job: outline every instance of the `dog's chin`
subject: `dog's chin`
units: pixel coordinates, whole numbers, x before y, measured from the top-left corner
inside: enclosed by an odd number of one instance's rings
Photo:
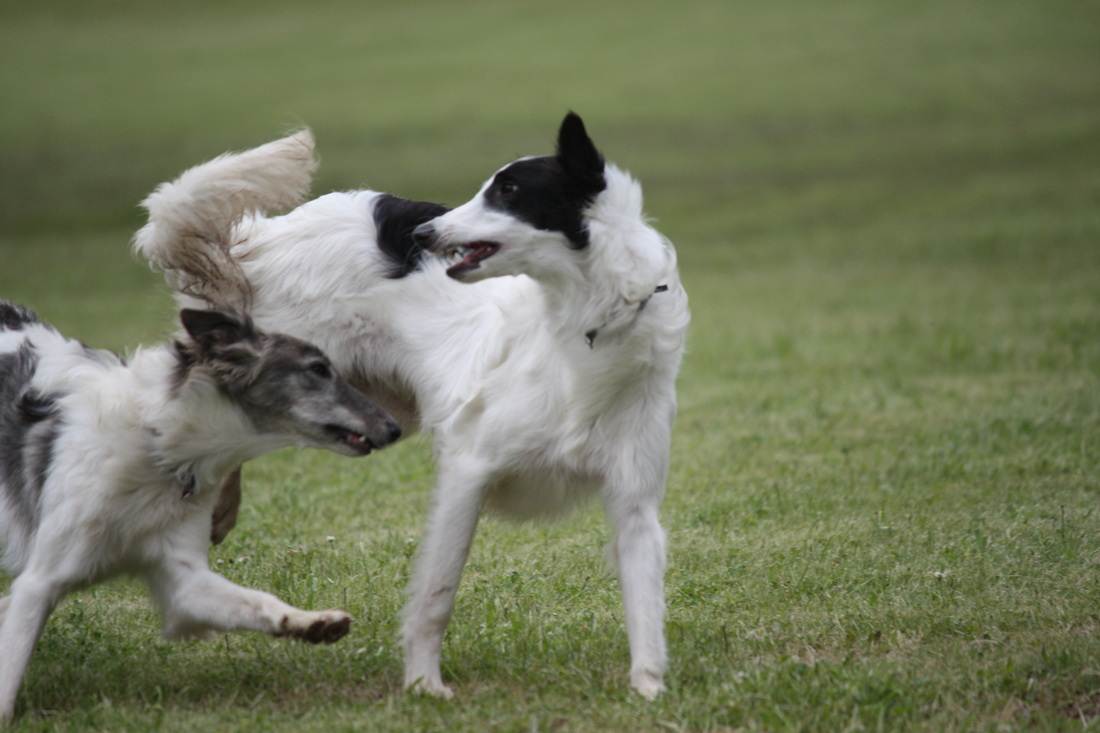
[[[472,282],[490,276],[482,265],[501,250],[501,244],[490,241],[475,241],[469,243],[448,246],[440,256],[451,265],[447,269],[448,276],[454,279],[465,282]]]

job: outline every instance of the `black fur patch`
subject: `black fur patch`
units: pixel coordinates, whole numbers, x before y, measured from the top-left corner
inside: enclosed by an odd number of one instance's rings
[[[387,275],[390,278],[402,278],[417,269],[424,250],[413,240],[412,232],[417,226],[447,212],[448,208],[440,204],[408,200],[383,193],[374,200],[373,216],[376,227],[378,246],[390,263]]]
[[[173,342],[173,354],[176,362],[173,368],[170,384],[171,384],[171,393],[175,396],[186,382],[192,370],[196,363],[196,358],[189,347],[179,340]]]
[[[588,246],[588,236],[583,217],[585,210],[606,186],[603,172],[604,160],[588,136],[579,116],[570,112],[563,121],[559,133],[557,154],[517,161],[498,172],[484,194],[488,206],[505,212],[539,229],[560,232],[565,235],[575,249]]]
[[[0,481],[9,504],[28,528],[36,525],[41,491],[50,470],[56,440],[60,431],[61,421],[56,396],[41,394],[29,388],[37,365],[37,356],[31,344],[25,344],[17,351],[0,354],[0,460]]]
[[[26,448],[26,467],[30,484],[28,497],[34,501],[33,513],[35,517],[42,490],[50,473],[54,457],[54,447],[61,432],[62,424],[56,404],[51,401],[52,408],[47,418],[30,433]]]
[[[22,330],[26,325],[40,322],[38,316],[32,311],[14,303],[0,299],[0,330]]]

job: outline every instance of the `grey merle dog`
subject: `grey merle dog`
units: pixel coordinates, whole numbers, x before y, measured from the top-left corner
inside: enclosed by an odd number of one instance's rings
[[[249,319],[218,311],[182,310],[183,332],[175,343],[137,351],[128,363],[110,352],[90,349],[41,322],[32,312],[0,299],[0,561],[15,578],[8,595],[0,599],[0,723],[10,720],[23,674],[48,615],[65,593],[117,573],[133,573],[146,580],[162,618],[166,637],[198,635],[210,631],[251,630],[318,643],[336,641],[348,632],[351,618],[342,611],[303,611],[263,592],[240,587],[208,569],[211,516],[223,481],[241,462],[287,445],[306,445],[360,457],[399,438],[398,423],[339,376],[321,350],[303,340],[258,330]]]

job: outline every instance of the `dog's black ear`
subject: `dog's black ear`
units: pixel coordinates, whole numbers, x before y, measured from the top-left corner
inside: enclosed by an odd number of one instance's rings
[[[249,340],[256,334],[251,322],[248,318],[240,319],[225,312],[190,309],[183,309],[180,313],[180,319],[186,331],[204,353],[219,346],[226,346]]]
[[[604,160],[587,133],[582,118],[571,110],[564,118],[559,129],[557,145],[557,156],[563,167],[570,175],[587,180],[602,179]]]

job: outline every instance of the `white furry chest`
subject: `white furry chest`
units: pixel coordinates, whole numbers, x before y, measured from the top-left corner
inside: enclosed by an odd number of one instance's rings
[[[567,364],[559,354],[528,352],[521,358],[509,359],[481,375],[476,386],[437,424],[446,449],[471,450],[492,458],[494,464],[506,470],[511,467],[547,465],[561,471],[587,473],[589,464],[587,457],[591,434],[601,420],[619,411],[621,402],[631,399],[624,391],[621,377],[606,378],[603,364],[594,370],[580,371]]]
[[[169,479],[136,475],[108,459],[95,468],[71,466],[72,471],[64,471],[53,477],[46,487],[39,533],[71,539],[57,543],[57,550],[66,557],[64,562],[80,563],[86,570],[83,574],[89,581],[139,568],[170,552],[166,544],[179,536],[175,531],[186,524],[204,525],[208,523],[216,497],[216,491],[208,490],[192,496],[185,496],[184,487]],[[98,470],[100,479],[93,483],[84,482],[82,490],[77,496],[67,491],[68,487],[82,485],[65,479],[75,471],[86,475],[89,470]]]
[[[630,438],[623,431],[629,429],[631,421],[624,418],[640,403],[644,370],[623,372],[613,355],[582,353],[584,371],[563,362],[558,355],[526,360],[520,365],[506,361],[486,375],[482,388],[458,408],[437,434],[441,451],[474,454],[492,467],[486,500],[489,509],[520,518],[559,515],[598,491],[606,482],[607,454]]]

